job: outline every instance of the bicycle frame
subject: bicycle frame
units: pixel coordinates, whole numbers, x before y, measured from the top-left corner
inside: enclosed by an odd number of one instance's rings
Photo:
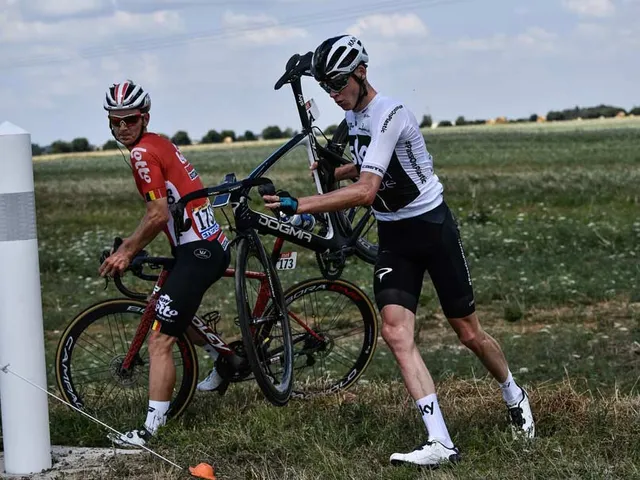
[[[241,197],[232,195],[231,202],[237,228],[242,229],[253,228],[261,234],[267,234],[282,238],[293,243],[320,253],[328,251],[336,251],[353,249],[355,243],[362,233],[372,215],[371,211],[363,215],[350,233],[343,231],[337,217],[337,212],[331,212],[324,214],[327,219],[328,233],[326,237],[315,234],[281,221],[276,217],[251,210]],[[281,158],[301,143],[305,143],[310,163],[316,162],[315,144],[316,140],[311,132],[301,132],[295,136],[273,153],[250,173],[247,178],[251,179],[260,178]],[[317,173],[314,172],[318,194],[324,194]]]
[[[251,210],[247,203],[248,199],[241,190],[236,190],[229,194],[236,224],[236,228],[240,231],[254,229],[261,234],[272,235],[319,253],[332,252],[342,252],[347,256],[354,252],[356,243],[366,227],[372,214],[371,210],[361,217],[350,233],[345,231],[337,217],[337,211],[323,214],[327,220],[328,231],[325,237],[283,222],[276,217]],[[308,160],[310,165],[317,161],[323,161],[317,151],[321,149],[324,156],[337,157],[337,155],[319,145],[313,133],[312,119],[308,116],[302,91],[300,77],[297,76],[290,80],[303,130],[290,139],[256,167],[244,180],[249,181],[263,178],[267,171],[283,157],[295,148],[302,144],[306,147]],[[189,201],[214,195],[220,187],[206,188],[192,192],[177,202],[182,205],[182,209],[176,217],[176,222],[181,221],[183,211]],[[321,181],[315,169],[313,174],[318,194],[324,194]],[[226,183],[236,182],[235,174],[230,173],[225,176]],[[343,159],[339,157],[332,159],[336,162]]]

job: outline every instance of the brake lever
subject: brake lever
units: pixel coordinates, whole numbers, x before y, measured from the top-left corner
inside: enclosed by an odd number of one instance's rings
[[[102,265],[106,259],[122,245],[123,241],[122,237],[115,237],[112,249],[112,251],[108,250],[103,250],[100,257],[100,264]],[[109,283],[110,277],[105,275],[105,285],[104,290],[107,290]]]
[[[270,196],[276,195],[276,191],[275,187],[273,183],[269,183],[267,184],[261,185],[258,187],[258,191],[262,198],[265,195],[272,195]],[[279,208],[275,209],[272,209],[278,220],[279,222],[281,218],[281,212]]]

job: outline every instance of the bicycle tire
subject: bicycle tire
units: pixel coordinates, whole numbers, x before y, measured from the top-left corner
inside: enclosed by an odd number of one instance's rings
[[[55,371],[58,388],[64,400],[76,407],[95,414],[103,421],[117,421],[124,424],[126,416],[136,417],[146,412],[146,403],[148,399],[148,382],[136,382],[145,377],[144,373],[148,371],[148,362],[144,362],[144,355],[139,356],[143,369],[136,370],[140,365],[135,365],[131,374],[125,375],[117,371],[118,362],[126,355],[137,326],[146,306],[145,302],[127,299],[112,299],[95,304],[78,314],[65,329],[58,344],[55,360]],[[198,378],[198,363],[195,347],[184,333],[178,339],[174,347],[182,361],[181,365],[176,365],[177,381],[170,407],[167,414],[168,418],[175,418],[182,414],[189,404],[196,390]],[[124,398],[128,401],[135,395],[134,404],[128,409],[120,402],[107,399],[108,408],[100,408],[100,402],[88,391],[95,392],[95,386],[83,393],[78,387],[79,380],[83,377],[87,377],[87,364],[102,360],[108,360],[106,369],[111,386],[109,393],[112,393],[119,383],[125,393]],[[118,338],[113,338],[113,325],[108,322],[108,330],[98,322],[110,316],[122,318],[121,325],[115,324]],[[106,350],[110,348],[102,341],[107,331],[112,333],[112,352],[104,357],[99,353],[100,348]],[[96,326],[96,338],[91,339],[90,328],[92,332]],[[137,396],[133,390],[138,387]],[[124,316],[128,317],[125,325]]]
[[[305,281],[291,287],[284,293],[294,338],[294,360],[295,380],[292,398],[307,398],[345,391],[357,382],[365,371],[373,358],[377,346],[378,328],[376,310],[367,295],[350,281],[319,278]],[[321,311],[331,315],[336,331],[331,331],[330,324],[323,322]],[[353,338],[355,326],[359,324],[362,328],[363,334],[361,340]],[[336,294],[337,300],[318,299],[318,294]],[[329,376],[343,362],[347,364],[347,368],[336,375]],[[313,335],[296,321],[301,319],[305,325],[313,330]],[[338,309],[345,299],[348,308],[345,312]],[[311,373],[319,375],[320,381],[311,379]],[[345,323],[345,319],[354,319],[352,324]],[[314,335],[319,335],[322,341],[317,341]]]
[[[373,241],[362,236],[356,240],[355,248],[355,252],[358,257],[364,261],[371,264],[375,264],[378,252],[378,245]],[[370,207],[356,207],[339,211],[337,217],[343,230],[347,232],[351,232],[353,228],[354,222],[364,214],[368,214],[371,210]],[[343,119],[332,136],[330,143],[330,149],[335,153],[343,156],[348,145],[348,126],[345,118]],[[331,185],[326,185],[329,192],[340,188],[340,182],[338,181]],[[365,236],[376,224],[371,211],[371,217],[368,221],[373,223],[367,229],[365,226]]]
[[[236,258],[235,281],[238,318],[246,354],[255,378],[266,399],[276,406],[285,406],[290,398],[293,385],[293,350],[291,332],[286,310],[283,291],[275,268],[255,231],[250,231],[238,241]],[[250,257],[257,259],[265,279],[260,281],[260,290],[268,288],[268,296],[265,301],[269,301],[270,305],[259,306],[256,302],[248,299],[255,283],[249,283],[247,273],[254,270],[248,267]],[[282,374],[274,373],[274,366],[278,362],[282,367]],[[280,335],[273,335],[273,331],[280,324]],[[271,350],[272,343],[277,344],[279,339],[280,345]],[[261,317],[254,315],[254,312],[263,312]],[[258,294],[258,298],[265,299],[264,295]]]

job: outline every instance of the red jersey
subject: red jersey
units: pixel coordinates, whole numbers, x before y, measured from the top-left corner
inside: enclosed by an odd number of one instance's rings
[[[169,204],[173,204],[188,193],[204,188],[203,184],[197,172],[180,151],[172,142],[159,135],[151,133],[145,133],[135,148],[131,150],[130,159],[136,185],[140,193],[147,202],[166,197]],[[164,232],[173,246],[200,240],[217,240],[221,242],[226,240],[218,224],[215,220],[212,207],[208,198],[192,200],[185,209],[184,219],[190,218],[192,222],[191,228],[181,234],[179,243],[175,240],[174,223],[172,216],[164,228]]]

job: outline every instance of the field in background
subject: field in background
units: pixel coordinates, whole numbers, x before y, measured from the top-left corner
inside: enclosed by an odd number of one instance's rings
[[[640,116],[630,116],[621,118],[617,117],[581,120],[574,120],[538,123],[533,122],[523,123],[511,123],[488,125],[470,125],[449,127],[429,128],[423,128],[422,132],[428,135],[434,134],[436,135],[450,133],[467,133],[478,134],[485,130],[495,133],[514,131],[547,131],[551,129],[558,131],[606,129],[617,128],[640,128]],[[222,150],[234,148],[260,147],[267,146],[274,148],[283,143],[288,139],[275,139],[261,140],[253,141],[241,141],[228,144],[222,143],[210,144],[197,144],[185,146],[181,148],[185,153],[195,150]],[[36,162],[43,161],[72,158],[106,157],[114,155],[114,150],[79,153],[48,154],[35,157]]]
[[[463,464],[433,473],[388,466],[391,452],[411,450],[425,439],[418,413],[399,382],[399,372],[383,342],[362,381],[347,394],[305,402],[294,401],[284,410],[268,406],[252,384],[232,387],[226,396],[199,395],[185,416],[165,429],[155,445],[161,453],[181,462],[214,461],[220,479],[253,478],[257,479],[552,478],[640,478],[640,380],[640,123],[614,119],[604,123],[576,123],[443,128],[424,132],[438,172],[445,186],[445,198],[458,218],[474,284],[482,323],[503,345],[516,379],[528,386],[536,415],[539,439],[531,445],[514,444],[505,432],[508,424],[496,384],[488,379],[480,363],[460,346],[442,316],[429,281],[425,282],[418,317],[418,340],[425,359],[440,386],[440,401],[453,437],[465,455]],[[118,295],[112,284],[106,291],[97,274],[99,252],[117,235],[127,235],[136,225],[144,210],[128,167],[120,155],[49,159],[35,162],[36,194],[43,300],[49,365],[62,327],[80,310],[101,299]],[[228,171],[243,177],[280,143],[184,149],[207,185],[218,183]],[[107,445],[103,430],[54,402],[51,415],[54,444]],[[279,187],[298,195],[312,192],[304,151],[298,151],[277,165],[269,175]],[[143,466],[114,461],[106,478],[182,478],[163,465],[151,459]],[[231,336],[234,300],[232,280],[223,280],[208,293],[202,310],[219,309]],[[285,286],[319,274],[313,255],[298,249],[299,269],[281,275]],[[351,258],[343,276],[361,285],[371,295],[372,266]],[[157,239],[148,249],[155,254],[168,253],[165,239]]]

